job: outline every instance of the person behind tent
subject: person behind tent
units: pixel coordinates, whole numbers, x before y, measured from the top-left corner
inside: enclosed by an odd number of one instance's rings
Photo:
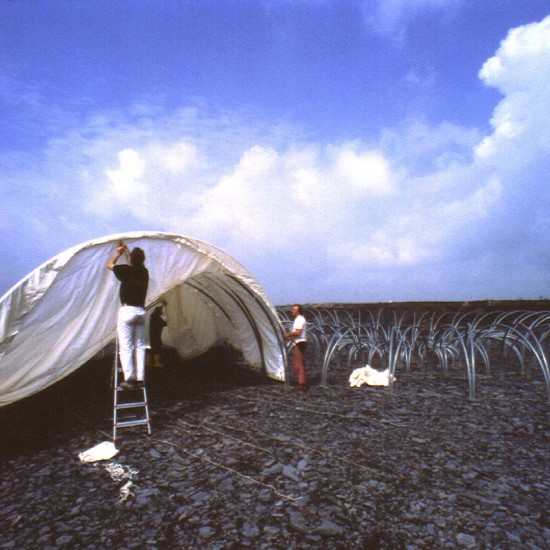
[[[167,323],[163,317],[163,309],[166,305],[166,300],[160,300],[160,305],[156,307],[150,317],[149,324],[149,340],[152,356],[152,360],[150,364],[155,367],[162,367],[161,356],[163,347],[162,336],[162,332]]]
[[[305,359],[304,357],[307,344],[307,324],[301,306],[296,304],[291,309],[291,314],[294,319],[292,332],[284,334],[284,339],[292,341],[292,354],[293,364],[296,380],[296,385],[292,388],[295,390],[304,391],[308,390],[306,374]]]
[[[124,380],[120,386],[125,389],[132,389],[143,386],[145,370],[145,302],[149,280],[149,273],[144,264],[145,260],[145,255],[142,249],[137,247],[130,252],[125,243],[121,241],[118,246],[114,257],[108,262],[106,267],[111,270],[121,283],[119,293],[121,305],[118,316],[117,325],[117,331],[120,359]],[[126,258],[127,264],[115,265],[122,255]]]

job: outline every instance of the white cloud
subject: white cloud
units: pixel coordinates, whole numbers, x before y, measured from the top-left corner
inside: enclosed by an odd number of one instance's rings
[[[411,235],[402,234],[398,235],[388,229],[381,229],[376,231],[364,242],[347,242],[330,246],[328,252],[331,259],[336,262],[353,267],[361,265],[368,268],[379,267],[413,266],[420,263],[430,255],[429,251],[422,248],[419,239]]]
[[[284,192],[287,182],[281,181],[285,175],[278,152],[271,148],[266,148],[256,145],[244,152],[238,163],[217,181],[198,196],[199,207],[190,218],[189,223],[200,231],[229,242],[241,241],[251,248],[255,242],[260,242],[262,246],[271,239],[273,244],[279,240],[275,231],[284,215],[287,198]]]
[[[172,145],[160,144],[153,145],[150,150],[151,157],[156,160],[158,165],[172,175],[176,175],[181,174],[199,163],[197,146],[184,142],[180,142]]]
[[[434,127],[421,120],[407,120],[400,126],[391,130],[383,130],[380,149],[392,160],[393,165],[398,166],[401,171],[405,169],[413,176],[436,174],[455,165],[460,166],[469,165],[473,157],[473,148],[482,139],[479,130],[472,128],[466,128],[444,122]],[[437,179],[441,179],[439,175]]]
[[[511,30],[508,35],[502,42],[495,56],[486,61],[480,71],[480,76],[487,85],[497,88],[505,95],[509,95],[523,91],[528,91],[532,92],[534,87],[541,89],[547,86],[550,75],[550,65],[548,61],[548,55],[550,51],[550,44],[548,38],[550,31],[550,15],[540,22],[528,24]]]
[[[2,227],[44,237],[35,244],[45,259],[74,244],[108,233],[138,229],[156,229],[188,234],[211,242],[233,254],[257,275],[276,302],[411,299],[464,299],[494,297],[497,291],[511,297],[541,295],[547,270],[543,257],[549,245],[550,198],[546,177],[550,170],[550,92],[548,86],[550,19],[512,31],[479,76],[504,94],[493,115],[494,133],[483,138],[478,130],[444,123],[435,126],[413,120],[383,132],[378,142],[309,143],[294,129],[262,126],[231,113],[207,116],[206,109],[190,108],[163,114],[142,105],[129,116],[106,114],[91,118],[87,124],[50,141],[44,154],[22,157],[2,176],[2,204],[11,204]]]
[[[528,160],[550,150],[550,127],[549,123],[550,95],[550,20],[550,16],[539,23],[534,23],[511,30],[494,57],[490,58],[483,66],[479,75],[486,85],[493,87],[500,91],[504,97],[496,108],[490,123],[494,129],[493,134],[483,139],[476,149],[477,155],[481,158],[489,158],[504,152],[502,160],[524,163]]]
[[[345,145],[338,148],[334,156],[334,174],[344,185],[348,184],[350,188],[351,192],[365,192],[375,196],[392,194],[394,188],[392,175],[388,160],[378,151],[370,151],[368,150],[357,152],[353,146]]]
[[[130,149],[124,149],[118,153],[119,166],[115,169],[110,170],[106,170],[106,175],[111,185],[109,191],[111,191],[115,198],[124,203],[133,200],[144,192],[144,186],[141,180],[145,171],[145,163],[137,151]]]
[[[495,175],[483,186],[477,188],[472,194],[461,199],[442,206],[442,211],[439,217],[442,221],[446,220],[455,225],[462,225],[469,224],[487,216],[495,204],[502,197],[502,185]]]

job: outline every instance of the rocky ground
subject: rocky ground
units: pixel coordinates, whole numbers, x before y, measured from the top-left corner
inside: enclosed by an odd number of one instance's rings
[[[399,374],[392,394],[380,387],[347,388],[347,370],[335,371],[328,388],[319,387],[319,369],[310,364],[311,390],[306,393],[291,392],[284,384],[271,382],[231,364],[231,356],[219,351],[178,369],[175,365],[151,371],[148,383],[153,422],[150,437],[141,427],[120,430],[119,454],[107,463],[82,463],[77,455],[110,437],[110,364],[98,360],[44,393],[0,411],[2,455],[0,461],[0,548],[111,548],[286,549],[453,548],[550,549],[549,500],[549,407],[542,377],[518,382],[510,375],[503,380],[479,379],[479,400],[468,401],[467,381],[459,376],[426,378],[421,369]],[[129,477],[114,481],[104,466],[118,462]],[[131,480],[131,493],[122,501],[120,491]]]

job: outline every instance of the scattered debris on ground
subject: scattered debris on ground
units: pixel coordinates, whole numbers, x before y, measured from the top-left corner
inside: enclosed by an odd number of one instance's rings
[[[149,395],[153,422],[153,435],[138,427],[121,431],[116,462],[129,476],[112,479],[103,466],[79,461],[78,455],[109,435],[109,391],[99,375],[97,393],[105,393],[104,401],[68,402],[54,411],[36,399],[34,415],[22,421],[23,408],[3,414],[3,455],[0,464],[0,548],[128,548],[285,549],[446,548],[550,548],[548,455],[549,409],[543,380],[482,380],[477,401],[468,401],[467,380],[398,372],[392,394],[384,387],[348,387],[349,369],[338,384],[323,388],[314,382],[309,392],[290,392],[286,386],[246,374],[240,377],[206,369],[200,377],[179,375],[167,368],[150,383]],[[90,374],[83,382],[90,387]]]

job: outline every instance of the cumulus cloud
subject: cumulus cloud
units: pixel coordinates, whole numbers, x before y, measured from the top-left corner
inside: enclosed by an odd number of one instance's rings
[[[483,66],[479,74],[485,84],[495,88],[503,94],[504,98],[495,109],[491,122],[494,132],[483,140],[476,149],[477,155],[482,158],[497,156],[505,151],[504,160],[511,160],[522,163],[550,150],[550,127],[548,123],[550,68],[550,17],[546,17],[542,22],[530,24],[511,30],[494,57],[490,58]]]
[[[394,190],[393,179],[388,160],[378,151],[366,151],[358,152],[347,145],[338,148],[335,159],[334,174],[344,185],[347,183],[352,193],[365,193],[376,196],[391,194]]]
[[[25,195],[27,208],[10,208],[2,227],[45,236],[36,244],[45,259],[78,242],[113,232],[146,229],[174,231],[210,241],[233,254],[258,276],[275,302],[465,299],[493,297],[514,298],[547,287],[547,252],[550,248],[550,199],[546,177],[549,171],[550,93],[548,89],[550,49],[550,17],[541,22],[512,30],[479,74],[484,83],[499,90],[503,97],[494,110],[491,134],[483,137],[478,129],[412,120],[382,132],[378,143],[349,142],[331,143],[309,142],[295,129],[260,125],[234,113],[210,114],[200,107],[161,113],[141,107],[126,116],[107,114],[89,119],[86,124],[50,141],[42,155],[10,163],[12,170],[3,174],[2,204],[14,204]],[[393,3],[397,12],[404,4]]]
[[[106,170],[106,175],[110,183],[109,189],[114,196],[121,202],[127,202],[131,199],[135,200],[145,190],[141,179],[144,174],[145,163],[140,157],[139,152],[131,149],[124,149],[118,153],[119,166],[115,169],[111,170]]]

